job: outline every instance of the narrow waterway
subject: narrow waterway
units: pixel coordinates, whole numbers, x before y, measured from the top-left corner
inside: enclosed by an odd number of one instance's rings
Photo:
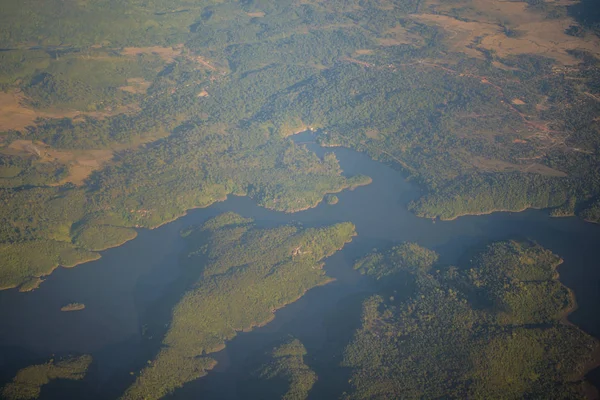
[[[237,399],[247,398],[253,387],[246,382],[248,370],[269,348],[288,335],[298,337],[308,349],[307,363],[319,374],[319,381],[311,393],[312,398],[335,398],[346,387],[346,372],[338,367],[340,353],[358,324],[361,300],[374,291],[369,282],[351,269],[354,260],[374,248],[381,248],[403,241],[413,241],[440,253],[442,263],[459,263],[466,250],[492,241],[511,238],[535,240],[566,260],[559,270],[563,282],[575,292],[579,306],[569,319],[593,336],[600,337],[600,316],[597,312],[600,296],[600,227],[574,218],[550,218],[546,211],[530,210],[520,213],[495,213],[490,215],[462,217],[454,221],[441,222],[418,218],[407,211],[406,204],[419,195],[418,188],[404,180],[400,173],[359,153],[346,149],[324,149],[309,143],[310,148],[322,156],[327,150],[335,152],[346,175],[364,174],[373,178],[372,184],[338,194],[340,202],[335,205],[320,204],[317,208],[294,214],[279,213],[260,208],[249,198],[233,197],[205,209],[195,210],[176,221],[151,231],[141,230],[138,237],[122,246],[102,252],[102,259],[70,269],[58,269],[33,293],[22,293],[12,290],[0,292],[0,381],[9,380],[20,367],[45,360],[51,356],[73,353],[92,353],[95,361],[88,377],[83,382],[50,384],[42,393],[42,398],[68,398],[85,393],[86,398],[115,398],[133,380],[129,372],[139,370],[158,348],[161,335],[152,336],[155,326],[169,323],[165,312],[157,310],[175,303],[182,293],[176,290],[179,273],[178,257],[183,247],[180,230],[226,211],[234,211],[264,226],[298,222],[306,226],[326,225],[349,220],[356,225],[358,236],[341,251],[328,259],[325,269],[337,281],[311,290],[300,300],[278,311],[273,322],[252,332],[240,334],[228,344],[225,350],[214,355],[220,364],[205,377],[174,393],[174,398]],[[60,312],[60,306],[71,302],[85,303],[86,309],[79,312]],[[309,140],[311,136],[301,135],[296,140]]]

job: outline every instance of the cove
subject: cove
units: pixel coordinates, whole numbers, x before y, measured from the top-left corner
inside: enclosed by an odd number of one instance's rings
[[[251,199],[230,196],[227,200],[207,208],[190,211],[186,216],[154,230],[140,230],[137,238],[120,247],[102,252],[102,259],[69,269],[57,269],[35,292],[23,293],[13,290],[0,292],[0,380],[8,380],[21,367],[58,355],[70,353],[90,353],[94,358],[93,367],[85,381],[70,384],[52,383],[42,391],[42,398],[76,398],[84,392],[86,398],[117,398],[133,379],[128,372],[139,370],[157,349],[161,339],[154,327],[168,323],[168,316],[157,308],[174,304],[181,295],[176,284],[180,275],[178,258],[184,245],[179,235],[180,230],[226,211],[232,211],[254,219],[261,227],[296,222],[309,227],[351,220],[356,226],[358,236],[341,251],[328,259],[325,269],[337,281],[310,291],[298,301],[277,312],[275,320],[263,327],[247,333],[241,333],[227,345],[226,349],[213,355],[220,364],[206,376],[175,392],[173,398],[199,398],[222,399],[250,398],[244,380],[246,365],[289,334],[302,340],[308,352],[306,361],[320,377],[311,394],[312,398],[333,398],[343,391],[347,380],[345,372],[336,367],[339,362],[339,352],[350,338],[359,321],[360,301],[376,289],[352,268],[354,260],[374,248],[382,248],[401,241],[412,241],[439,252],[442,264],[460,263],[468,249],[496,240],[527,238],[535,241],[562,257],[565,262],[559,269],[561,281],[575,292],[579,307],[568,319],[595,337],[600,337],[600,318],[595,309],[600,302],[600,227],[574,218],[549,218],[547,211],[531,210],[519,213],[497,213],[480,216],[465,216],[453,221],[437,222],[416,217],[406,210],[406,203],[419,196],[419,189],[405,180],[399,172],[360,153],[345,148],[325,149],[309,143],[309,148],[321,156],[326,152],[335,152],[345,173],[349,175],[364,174],[374,179],[370,185],[337,194],[340,201],[335,205],[320,204],[316,208],[293,214],[274,212],[258,207]],[[60,307],[73,302],[85,303],[85,310],[71,313],[60,312]],[[302,134],[295,138],[298,142],[311,141],[310,135]]]

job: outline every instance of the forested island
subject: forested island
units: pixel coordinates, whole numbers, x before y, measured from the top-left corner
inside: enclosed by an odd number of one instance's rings
[[[85,309],[85,304],[81,303],[70,303],[61,307],[61,311],[66,312],[79,311]]]
[[[381,293],[365,300],[363,304],[362,325],[345,351],[343,365],[352,368],[351,384],[354,389],[343,397],[349,399],[427,398],[530,398],[563,399],[586,398],[584,374],[597,356],[598,342],[568,322],[566,317],[575,306],[573,293],[559,282],[556,268],[563,260],[535,243],[508,241],[493,243],[471,255],[472,259],[468,264],[457,267],[436,264],[437,254],[414,243],[405,243],[384,252],[375,252],[358,261],[356,268],[368,275],[381,279]],[[397,297],[397,289],[408,284],[412,289],[408,295]]]
[[[80,380],[84,378],[88,368],[92,361],[92,357],[88,355],[75,357],[58,360],[51,360],[46,363],[27,367],[19,371],[11,383],[4,386],[1,391],[2,397],[8,400],[24,400],[37,399],[40,395],[43,386],[56,379],[75,380]]]
[[[272,382],[274,380],[282,381],[288,389],[283,393],[270,393],[284,400],[307,400],[310,390],[318,379],[317,375],[304,362],[303,358],[307,353],[303,344],[297,339],[290,338],[286,341],[272,350],[271,354],[269,355],[270,361],[261,367],[257,372],[258,378],[269,383],[269,385],[265,385],[267,388],[275,386]]]
[[[294,226],[285,226],[267,229],[257,228],[252,221],[233,213],[226,213],[207,221],[203,226],[183,232],[189,244],[186,260],[186,268],[194,270],[198,278],[173,309],[171,322],[158,353],[139,374],[131,387],[124,394],[123,399],[159,399],[188,382],[203,376],[217,363],[207,355],[223,349],[226,342],[236,336],[236,332],[248,330],[265,324],[272,320],[276,310],[296,300],[313,287],[323,285],[331,281],[322,269],[324,259],[339,250],[357,234],[352,223],[341,223],[329,227],[304,229]]]

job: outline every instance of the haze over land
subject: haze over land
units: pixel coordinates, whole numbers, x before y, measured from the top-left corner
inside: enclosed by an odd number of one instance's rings
[[[135,2],[7,0],[0,17],[0,290],[35,291],[59,267],[70,268],[99,259],[104,251],[135,239],[141,231],[158,227],[233,196],[244,196],[274,213],[300,213],[315,207],[340,207],[346,191],[370,185],[379,177],[343,171],[333,148],[353,149],[398,170],[421,191],[412,201],[396,204],[423,218],[446,221],[469,215],[545,208],[549,215],[600,223],[600,16],[593,0],[370,0],[196,1],[180,0]],[[363,310],[360,326],[348,333],[333,366],[349,374],[339,398],[499,397],[584,397],[593,392],[584,375],[597,364],[597,340],[567,321],[577,296],[559,282],[555,270],[562,257],[525,238],[511,238],[475,249],[476,261],[450,266],[438,261],[438,254],[415,243],[389,243],[388,248],[361,255],[356,266],[370,284],[371,295],[354,308]],[[152,339],[144,361],[129,376],[116,378],[119,394],[128,399],[160,398],[209,373],[217,364],[218,354],[238,333],[268,323],[276,311],[329,281],[325,260],[362,232],[352,223],[358,207],[344,219],[314,227],[254,220],[252,215],[224,214],[183,232],[187,248],[181,252],[176,282]],[[245,379],[268,388],[268,397],[305,398],[322,383],[308,344],[289,337],[268,348]],[[2,394],[9,399],[42,396],[57,366],[76,364],[76,381],[96,365],[87,354],[54,362],[47,353],[32,367],[10,365]],[[319,155],[294,135],[311,130],[317,144],[333,151]],[[64,311],[95,312],[75,298],[63,305]],[[458,360],[469,359],[459,370],[453,367]]]

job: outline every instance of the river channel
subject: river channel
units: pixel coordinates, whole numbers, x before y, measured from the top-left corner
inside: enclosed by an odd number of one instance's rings
[[[173,393],[172,398],[235,399],[253,398],[251,385],[247,383],[248,370],[267,350],[289,335],[299,338],[308,350],[306,361],[320,377],[311,394],[312,399],[333,399],[346,389],[348,372],[338,367],[341,351],[359,323],[361,301],[376,290],[369,281],[352,269],[353,261],[371,250],[404,241],[412,241],[439,252],[443,264],[461,263],[466,251],[494,240],[513,239],[532,239],[565,259],[559,270],[561,281],[575,292],[579,308],[569,316],[570,321],[597,338],[600,333],[600,227],[575,218],[552,218],[543,210],[461,217],[453,221],[435,221],[415,217],[405,208],[409,201],[419,196],[419,188],[405,180],[401,173],[360,153],[347,149],[323,149],[312,143],[307,146],[321,156],[328,151],[335,152],[346,175],[364,174],[374,179],[370,185],[338,194],[339,204],[333,205],[321,204],[315,208],[294,214],[275,212],[259,207],[249,198],[232,196],[207,208],[190,211],[186,216],[153,230],[140,230],[137,238],[119,247],[102,252],[102,259],[69,269],[59,268],[35,291],[24,294],[12,289],[0,292],[0,384],[11,378],[19,368],[57,356],[69,354],[92,354],[94,362],[86,379],[80,382],[55,382],[42,389],[42,399],[86,398],[111,399],[119,396],[133,379],[130,372],[139,370],[158,348],[160,341],[158,325],[165,326],[169,322],[167,314],[159,310],[175,303],[182,293],[176,290],[180,274],[178,258],[185,245],[178,231],[226,211],[232,211],[254,219],[261,227],[297,222],[309,227],[351,220],[359,235],[341,251],[326,260],[325,270],[336,281],[310,291],[298,301],[278,311],[272,323],[251,332],[241,333],[228,344],[226,349],[213,355],[220,363],[206,376]],[[72,302],[85,303],[85,310],[76,312],[60,312],[61,306]],[[600,383],[600,373],[597,369],[588,375],[597,387]],[[310,141],[311,135],[303,134],[296,137],[297,142]]]

